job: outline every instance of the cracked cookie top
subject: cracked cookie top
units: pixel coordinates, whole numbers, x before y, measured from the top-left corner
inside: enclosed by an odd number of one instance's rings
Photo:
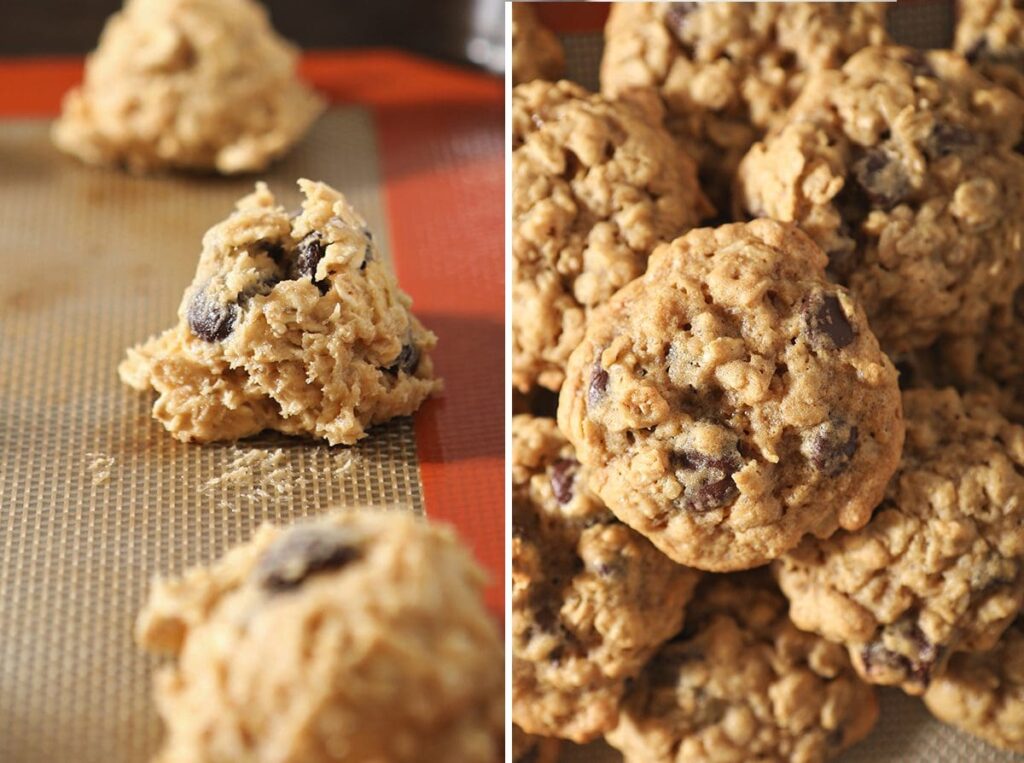
[[[547,80],[557,80],[565,70],[564,52],[558,39],[554,33],[540,22],[534,9],[526,3],[514,3],[512,7],[512,58],[513,86],[538,79]]]
[[[673,238],[696,224],[710,209],[698,185],[693,163],[660,127],[650,125],[628,105],[613,103],[568,82],[536,82],[515,88],[512,95],[513,249],[513,384],[524,392],[537,384],[558,391],[563,379],[565,361],[582,337],[586,315],[618,289],[642,273],[649,253],[657,243]]]
[[[978,75],[960,55],[943,51],[926,53],[900,47],[873,47],[854,55],[841,70],[818,73],[789,113],[789,121],[752,148],[739,169],[739,203],[750,215],[796,222],[828,253],[830,275],[850,288],[863,302],[873,329],[887,352],[900,353],[929,345],[942,334],[968,335],[980,330],[994,305],[1006,304],[1024,276],[1024,156],[1015,151],[1024,126],[1024,101]]]
[[[987,397],[970,395],[962,397],[952,389],[920,389],[904,393],[907,435],[900,468],[870,522],[858,532],[840,532],[828,540],[806,539],[797,549],[776,562],[775,573],[791,604],[790,617],[800,627],[847,645],[858,672],[872,683],[899,685],[908,693],[920,694],[954,651],[991,649],[1024,602],[1024,503],[1024,428],[1005,421]]]
[[[526,732],[586,741],[614,727],[618,703],[627,679],[636,674],[658,646],[681,627],[685,607],[699,574],[673,563],[639,535],[618,521],[587,487],[587,473],[552,420],[522,415],[513,418],[512,472],[513,484],[512,578],[513,717]]]
[[[954,48],[968,59],[981,73],[1024,97],[1024,4],[1019,0],[959,0],[958,5],[959,18],[956,29]]]
[[[808,763],[829,759],[869,734],[878,712],[874,690],[857,677],[842,647],[797,629],[786,615],[786,601],[764,576],[746,575],[706,577],[689,606],[685,630],[661,648],[634,683],[623,702],[619,726],[606,737],[611,744],[623,752],[626,763],[699,763],[715,761],[796,761]]]
[[[880,349],[854,296],[824,278],[825,255],[795,226],[762,220],[694,231],[654,251],[647,272],[592,314],[584,339],[570,359],[558,411],[559,424],[590,471],[589,484],[615,513],[679,563],[719,572],[760,566],[795,546],[806,532],[826,537],[840,527],[856,529],[868,520],[898,462],[904,432],[896,371]]]

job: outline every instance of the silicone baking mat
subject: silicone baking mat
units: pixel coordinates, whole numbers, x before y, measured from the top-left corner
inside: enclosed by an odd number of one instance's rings
[[[501,85],[495,80],[393,53],[310,56],[304,70],[336,103],[294,152],[262,176],[287,207],[299,201],[296,177],[321,179],[344,191],[367,218],[424,322],[440,336],[435,363],[448,386],[413,419],[393,420],[350,449],[270,434],[232,445],[192,446],[173,440],[149,415],[152,399],[121,385],[115,370],[127,347],[172,324],[183,289],[192,279],[204,230],[227,215],[257,178],[137,177],[82,166],[53,150],[47,132],[61,92],[80,75],[80,62],[0,62],[0,481],[0,762],[140,763],[156,750],[161,730],[150,701],[150,673],[157,661],[141,655],[132,642],[132,625],[154,573],[169,574],[214,558],[265,520],[287,522],[337,505],[406,509],[452,522],[493,576],[487,602],[497,614],[502,608],[503,535],[502,148]]]
[[[879,723],[869,738],[838,759],[843,763],[955,763],[1023,760],[1024,756],[1018,756],[995,749],[932,718],[919,699],[907,696],[897,690],[881,690],[880,695],[881,712]],[[600,29],[607,11],[605,4],[542,3],[536,6],[543,20],[559,33],[566,50],[567,76],[592,90],[599,89],[598,73],[603,47],[603,39]],[[900,43],[922,47],[947,47],[951,44],[954,18],[954,7],[951,0],[923,0],[916,2],[901,1],[890,6],[889,19],[890,32]],[[620,763],[622,757],[601,742],[584,747],[567,746],[562,758],[567,763]]]

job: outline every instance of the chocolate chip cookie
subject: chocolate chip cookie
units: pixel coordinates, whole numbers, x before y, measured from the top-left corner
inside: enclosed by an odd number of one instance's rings
[[[605,30],[605,49],[601,67],[602,92],[612,97],[642,100],[664,116],[666,127],[699,163],[703,185],[721,211],[729,210],[729,194],[739,160],[765,129],[779,121],[804,84],[808,72],[837,67],[861,47],[886,41],[884,5],[874,3],[615,3]]]
[[[1024,98],[1024,4],[1019,0],[959,0],[958,5],[959,18],[956,29],[954,48],[961,53],[984,75],[1012,90]]]
[[[924,702],[936,717],[996,746],[1024,754],[1024,621],[1018,619],[1005,632],[996,647],[987,652],[954,654],[945,671],[933,679],[924,696]]]
[[[115,165],[137,172],[176,169],[213,171],[228,174],[261,170],[298,141],[323,109],[323,100],[296,77],[298,50],[275,33],[261,4],[248,0],[127,0],[123,9],[109,18],[96,51],[87,58],[84,84],[65,96],[62,115],[52,131],[56,146],[90,164]]]
[[[898,47],[874,47],[854,55],[840,71],[821,72],[810,82],[784,124],[751,149],[739,169],[739,199],[748,214],[796,222],[829,254],[829,274],[857,294],[884,349],[895,354],[930,345],[941,334],[969,335],[981,330],[993,306],[1007,304],[1024,275],[1024,156],[1015,151],[1024,123],[1024,101],[976,73],[961,56],[948,51],[922,52]]]
[[[790,615],[796,625],[846,645],[859,673],[872,683],[898,685],[911,694],[921,694],[954,651],[989,650],[1018,612],[1024,599],[1024,428],[1004,420],[987,397],[970,395],[963,397],[950,388],[911,390],[904,394],[907,434],[901,466],[871,521],[858,532],[840,532],[828,540],[808,539],[774,565],[781,586],[791,603]]]
[[[658,242],[671,239],[694,225],[711,210],[699,188],[693,163],[660,127],[649,125],[642,115],[627,105],[613,103],[570,83],[535,82],[515,88],[512,95],[513,249],[513,384],[524,392],[537,384],[557,392],[563,380],[565,361],[582,338],[586,315],[619,288],[643,272],[648,254]]]
[[[617,515],[679,563],[721,572],[759,566],[795,546],[806,532],[825,538],[838,528],[857,529],[868,520],[898,462],[904,434],[896,371],[881,351],[859,304],[849,291],[825,279],[826,256],[795,226],[761,220],[694,231],[654,251],[647,272],[592,313],[583,341],[570,358],[558,410],[559,425],[590,472],[589,484]]]
[[[399,288],[366,224],[340,193],[324,184],[301,179],[299,185],[306,197],[301,210],[289,215],[263,184],[238,203],[236,212],[206,233],[195,278],[182,299],[177,326],[132,349],[118,369],[123,381],[136,389],[157,391],[153,414],[178,440],[202,442],[240,439],[268,429],[326,439],[330,444],[351,444],[365,435],[368,426],[414,412],[426,397],[440,389],[429,355],[437,340],[409,311],[411,301]]]
[[[798,630],[787,617],[785,599],[761,576],[744,575],[705,578],[688,609],[686,629],[658,652],[633,685],[623,703],[619,726],[607,735],[608,741],[624,753],[625,763],[698,763],[716,761],[797,761],[807,763],[829,759],[867,735],[879,714],[873,689],[858,678],[842,648],[819,637]]]
[[[557,80],[565,70],[565,57],[561,44],[555,34],[540,22],[535,11],[528,3],[518,2],[512,4],[512,70],[513,84],[517,85],[538,79]]]
[[[682,626],[684,610],[697,579],[697,573],[672,563],[645,539],[615,519],[587,487],[588,474],[552,420],[517,415],[512,424],[513,529],[512,534],[512,575],[513,721],[526,732],[587,742],[615,725],[618,703],[628,678],[635,676],[657,647]]]
[[[160,761],[259,763],[267,761],[435,763],[442,760],[498,763],[503,745],[503,661],[500,635],[481,598],[484,575],[450,532],[404,513],[347,512],[285,528],[265,526],[251,539],[210,566],[193,569],[180,578],[157,581],[137,624],[137,639],[147,650],[174,655],[174,662],[158,671],[155,702],[167,728]]]

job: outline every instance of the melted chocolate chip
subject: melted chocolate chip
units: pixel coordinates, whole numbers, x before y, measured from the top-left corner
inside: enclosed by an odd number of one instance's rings
[[[555,460],[550,469],[550,481],[553,493],[560,504],[565,504],[572,500],[576,470],[580,463],[574,459],[563,459]]]
[[[292,589],[302,584],[308,577],[321,572],[339,569],[359,559],[361,553],[351,534],[342,528],[318,526],[299,526],[288,531],[274,542],[262,556],[254,573],[259,584],[265,589],[276,592]]]
[[[398,356],[393,364],[385,369],[387,373],[397,376],[400,370],[405,373],[411,375],[415,372],[419,364],[420,358],[420,351],[413,343],[408,343],[403,345]]]
[[[599,363],[595,363],[592,370],[588,390],[588,404],[592,407],[599,405],[606,395],[609,382],[609,374]]]
[[[732,476],[740,466],[739,459],[731,456],[717,457],[694,451],[684,451],[673,454],[670,459],[671,464],[684,488],[684,492],[680,499],[682,506],[688,510],[704,512],[727,505],[734,501],[739,492]]]
[[[238,308],[236,304],[223,304],[209,297],[204,287],[196,291],[189,303],[187,311],[187,321],[193,334],[206,342],[216,342],[225,340],[232,332],[237,318]]]
[[[873,205],[886,209],[890,209],[905,199],[911,191],[910,182],[902,163],[899,159],[882,148],[868,148],[862,157],[853,163],[852,170],[855,178]]]
[[[817,344],[821,344],[826,337],[831,346],[840,349],[845,347],[853,342],[856,335],[855,330],[843,311],[841,304],[837,296],[817,293],[808,299],[804,308],[804,317],[807,330],[812,339]]]
[[[976,143],[975,137],[970,130],[960,125],[939,121],[934,126],[924,146],[924,150],[930,158],[935,159],[962,152],[966,149],[973,147]]]
[[[312,231],[298,243],[296,260],[294,267],[296,279],[310,278],[322,294],[326,293],[329,286],[326,280],[317,281],[315,277],[318,266],[325,253],[325,248],[319,231]]]
[[[857,426],[848,426],[839,421],[826,421],[813,428],[805,437],[803,450],[809,461],[816,470],[832,477],[836,476],[847,468],[858,447],[859,432]]]

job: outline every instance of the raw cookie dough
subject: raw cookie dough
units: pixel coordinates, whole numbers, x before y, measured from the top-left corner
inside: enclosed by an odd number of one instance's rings
[[[296,77],[297,50],[275,33],[262,6],[251,0],[127,0],[122,11],[113,15],[107,23],[96,51],[87,58],[84,84],[68,93],[52,135],[58,147],[90,164],[121,165],[136,173],[168,169],[211,170],[226,174],[259,171],[296,144],[323,109],[323,101]]]
[[[615,3],[605,29],[605,49],[601,67],[602,92],[612,97],[638,98],[663,115],[667,128],[699,163],[704,186],[722,213],[729,210],[729,193],[739,160],[765,129],[779,121],[804,84],[807,72],[837,67],[861,47],[886,41],[884,5],[875,3]]]
[[[568,82],[536,82],[515,88],[512,95],[513,249],[513,384],[524,392],[538,384],[557,392],[563,380],[566,359],[582,338],[587,313],[619,288],[642,273],[649,253],[659,241],[670,240],[693,226],[711,210],[698,186],[694,164],[660,127],[648,125],[641,114],[625,104],[615,104]]]
[[[986,76],[1024,97],[1024,5],[1018,0],[960,0],[958,4],[959,20],[957,25],[954,46],[956,50],[964,55]]]
[[[808,539],[774,566],[781,586],[791,603],[790,615],[797,626],[847,645],[858,672],[872,683],[898,685],[911,694],[921,694],[952,652],[990,649],[1021,607],[1024,596],[1024,502],[1024,428],[1008,423],[984,396],[962,396],[949,388],[912,390],[904,394],[907,434],[901,467],[869,524],[856,533],[841,532],[826,541]]]
[[[587,475],[552,420],[516,415],[512,425],[513,528],[512,533],[512,577],[513,721],[527,732],[587,742],[615,725],[618,702],[628,678],[636,675],[658,646],[681,628],[685,607],[699,575],[670,561],[641,536],[619,522],[587,488]]]
[[[512,4],[512,73],[514,86],[537,79],[556,80],[561,76],[565,67],[564,51],[556,35],[539,21],[535,10],[523,2],[517,2]]]
[[[862,309],[848,291],[825,280],[825,255],[795,226],[763,220],[694,231],[654,251],[645,275],[625,287],[592,314],[583,341],[570,358],[558,410],[559,425],[589,470],[591,487],[617,515],[679,563],[722,572],[759,566],[794,547],[806,532],[825,538],[839,527],[855,529],[867,522],[898,462],[904,434],[896,372],[869,329]]]
[[[481,594],[485,576],[449,530],[428,524],[405,512],[348,511],[285,528],[264,525],[249,542],[234,549],[211,566],[192,569],[182,577],[156,582],[137,624],[137,640],[147,650],[174,655],[174,663],[159,670],[155,684],[156,704],[168,730],[159,763],[264,763],[271,761],[314,763],[436,763],[443,760],[495,763],[502,758],[504,705],[502,644],[497,626],[483,606]]]
[[[414,412],[426,397],[440,389],[429,355],[437,340],[409,311],[411,301],[398,287],[363,220],[339,192],[323,184],[301,179],[299,185],[306,197],[301,210],[289,215],[263,184],[237,204],[237,211],[206,233],[196,275],[179,308],[179,324],[131,350],[118,369],[123,381],[138,390],[154,389],[158,394],[152,413],[178,440],[203,442],[240,439],[268,429],[326,439],[330,444],[351,444],[365,435],[368,426]]]
[[[513,724],[513,746],[512,757],[513,763],[557,763],[561,741],[553,738],[545,738],[527,734],[519,727]]]
[[[933,714],[942,720],[1003,749],[1024,753],[1024,621],[1018,619],[1008,628],[995,648],[986,652],[957,654],[952,657],[945,672],[935,677],[924,696],[924,701]]]
[[[928,346],[941,334],[972,335],[983,326],[993,305],[1007,304],[1024,274],[1024,158],[1012,148],[1020,141],[1024,122],[1024,102],[974,72],[961,56],[944,50],[927,53],[896,47],[876,47],[858,52],[840,71],[822,72],[810,83],[789,114],[790,122],[753,147],[739,169],[739,199],[749,214],[796,222],[830,255],[829,273],[859,296],[883,348],[893,354]]]
[[[873,689],[858,679],[842,647],[798,630],[786,616],[786,600],[759,576],[707,577],[688,608],[686,629],[661,649],[634,684],[623,703],[619,726],[606,736],[609,742],[624,753],[625,763],[696,763],[789,761],[793,763],[813,763],[831,758],[867,735],[879,714]]]

